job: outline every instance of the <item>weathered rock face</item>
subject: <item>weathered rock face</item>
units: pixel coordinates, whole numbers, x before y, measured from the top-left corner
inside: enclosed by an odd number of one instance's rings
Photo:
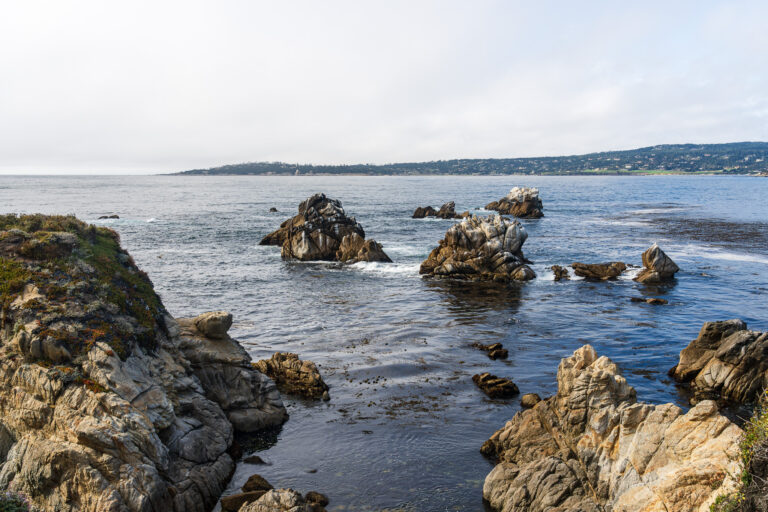
[[[311,398],[321,398],[328,388],[314,362],[300,360],[297,354],[289,353],[275,353],[269,360],[261,360],[253,364],[255,368],[275,381],[281,390],[287,393],[300,395]]]
[[[673,512],[706,511],[717,496],[733,488],[734,483],[730,476],[738,473],[738,445],[742,430],[718,412],[715,402],[705,400],[685,414],[673,404],[655,405],[636,403],[634,390],[620,374],[617,367],[606,357],[598,357],[593,348],[587,344],[559,364],[557,394],[516,415],[483,445],[482,453],[499,459],[499,463],[486,478],[482,494],[494,510],[506,512],[525,510],[530,512],[549,511],[639,512],[664,511]]]
[[[757,401],[763,389],[768,388],[768,333],[747,330],[746,324],[741,319],[717,322],[708,322],[704,324],[697,338],[681,351],[679,363],[669,372],[678,381],[690,381],[694,396],[693,401],[723,398],[729,401],[741,403]]]
[[[455,202],[451,201],[450,202],[443,204],[439,210],[435,210],[432,206],[422,207],[418,207],[413,213],[412,218],[419,218],[434,217],[444,219],[452,219],[468,217],[471,214],[467,211],[460,215],[455,212]]]
[[[297,492],[291,489],[275,489],[268,492],[256,501],[247,504],[240,509],[240,512],[323,512],[325,509],[319,503],[311,502]]]
[[[512,222],[498,215],[492,215],[485,218],[473,216],[451,226],[444,237],[421,265],[420,273],[432,276],[463,279],[506,281],[517,280],[524,281],[535,277],[533,270],[526,265],[527,261],[522,252],[522,247],[527,237],[527,233],[521,224],[516,221]]]
[[[147,277],[120,246],[116,232],[87,225],[71,217],[0,216],[0,479],[0,488],[13,488],[28,495],[38,508],[66,512],[122,512],[209,511],[230,479],[235,464],[228,453],[236,427],[254,424],[280,424],[286,413],[271,381],[251,368],[235,340],[227,339],[212,340],[196,334],[194,344],[165,310]],[[212,362],[203,375],[197,366],[203,359]],[[213,383],[227,383],[227,399]],[[232,344],[222,356],[217,344]],[[239,359],[229,354],[240,351]]]
[[[644,283],[658,283],[670,280],[674,278],[674,274],[679,271],[679,267],[661,250],[656,243],[643,253],[642,258],[643,268],[639,274],[635,277],[636,281]]]
[[[539,192],[537,188],[521,187],[514,187],[508,195],[498,201],[490,202],[484,209],[497,211],[501,214],[506,214],[521,218],[539,218],[543,216],[543,204],[539,197]]]
[[[347,217],[340,201],[328,198],[323,194],[315,194],[300,204],[296,216],[283,222],[279,229],[263,238],[260,245],[280,245],[282,258],[306,261],[318,260],[351,262],[362,261],[391,261],[376,242],[371,240],[367,245],[362,243],[365,239],[365,233],[361,225],[352,217]],[[359,252],[352,252],[351,247],[356,247]]]
[[[571,265],[574,270],[574,274],[587,279],[598,280],[603,280],[614,279],[622,274],[626,270],[627,265],[621,262],[615,262],[595,264],[588,264],[576,262]]]

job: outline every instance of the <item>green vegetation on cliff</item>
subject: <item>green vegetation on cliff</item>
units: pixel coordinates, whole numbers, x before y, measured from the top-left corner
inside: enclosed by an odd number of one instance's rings
[[[748,174],[768,171],[768,142],[741,142],[724,144],[686,144],[660,145],[630,150],[612,151],[569,156],[489,159],[459,159],[412,163],[337,165],[317,165],[276,162],[257,162],[228,165],[206,169],[197,169],[178,173],[185,175],[272,175],[351,174],[374,175],[495,175],[518,174],[548,175],[663,174],[689,173],[694,174]]]

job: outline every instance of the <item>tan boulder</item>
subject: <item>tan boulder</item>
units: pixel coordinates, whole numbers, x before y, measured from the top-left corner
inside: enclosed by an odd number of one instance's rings
[[[614,262],[594,264],[589,264],[576,262],[571,265],[574,271],[574,274],[581,277],[592,280],[603,280],[614,279],[621,275],[626,270],[627,265],[621,262]]]
[[[274,353],[271,358],[253,363],[254,368],[273,379],[281,390],[287,393],[299,395],[311,398],[321,398],[329,389],[323,380],[317,367],[313,362],[299,359],[296,353]]]
[[[634,279],[639,282],[646,283],[658,283],[670,280],[674,278],[674,274],[679,271],[679,268],[672,259],[663,252],[658,245],[654,244],[642,254],[642,262],[644,267]]]

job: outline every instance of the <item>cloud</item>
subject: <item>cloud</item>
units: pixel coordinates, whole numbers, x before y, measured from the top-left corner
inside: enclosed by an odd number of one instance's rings
[[[503,157],[568,154],[662,143],[768,140],[768,36],[762,26],[768,10],[763,2],[592,3],[479,1],[364,2],[138,1],[130,3],[28,0],[4,5],[0,17],[0,172],[161,172],[247,161],[273,160],[320,163],[415,161],[461,157]]]

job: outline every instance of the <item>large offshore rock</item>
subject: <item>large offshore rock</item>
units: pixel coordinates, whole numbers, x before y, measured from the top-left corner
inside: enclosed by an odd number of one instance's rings
[[[361,225],[352,217],[347,217],[340,201],[328,198],[323,194],[315,194],[301,203],[296,216],[283,222],[278,230],[265,236],[259,244],[264,245],[280,245],[282,258],[306,261],[318,260],[350,262],[365,261],[391,261],[375,241],[366,245],[360,242],[365,240],[365,233]],[[357,248],[357,253],[350,250],[353,246]]]
[[[286,417],[274,384],[251,367],[242,347],[229,337],[214,339],[199,334],[187,335],[167,312],[147,277],[120,246],[117,234],[107,228],[90,226],[71,217],[33,215],[29,216],[0,216],[0,268],[3,286],[0,321],[0,489],[12,488],[29,496],[33,505],[42,510],[97,512],[207,512],[216,504],[235,467],[229,452],[240,425],[277,425]]]
[[[634,279],[639,282],[646,283],[658,283],[670,280],[674,278],[674,274],[679,271],[679,268],[672,259],[661,250],[658,245],[654,244],[642,254],[642,262],[644,267]]]
[[[485,218],[474,216],[465,219],[449,228],[444,238],[421,265],[420,273],[432,276],[462,279],[507,281],[518,280],[522,281],[534,278],[535,274],[531,268],[526,265],[527,261],[522,252],[522,247],[528,234],[518,221],[510,221],[498,215],[492,215]]]
[[[694,396],[693,401],[722,398],[736,403],[754,402],[758,400],[762,391],[768,387],[768,332],[750,331],[742,320],[734,320],[704,323],[697,338],[681,351],[679,363],[669,372],[676,380],[684,382],[690,381]]]
[[[521,218],[539,218],[543,216],[543,205],[537,188],[521,187],[514,187],[509,194],[498,201],[494,201],[486,205],[484,209],[497,211],[501,214],[506,214]]]
[[[467,217],[471,214],[467,211],[462,214],[457,214],[455,211],[455,202],[451,201],[442,205],[439,210],[435,210],[432,206],[422,207],[418,207],[413,213],[412,218],[419,218],[434,217],[444,219],[454,219]]]
[[[714,401],[703,401],[686,413],[672,404],[656,405],[637,403],[635,391],[620,374],[617,367],[607,357],[598,357],[591,345],[585,345],[568,358],[562,360],[558,369],[558,391],[556,395],[535,404],[533,408],[518,413],[484,444],[481,452],[500,461],[485,480],[482,494],[493,510],[505,512],[524,511],[677,512],[706,511],[717,496],[734,488],[733,476],[738,474],[738,452],[742,430],[719,412]]]

